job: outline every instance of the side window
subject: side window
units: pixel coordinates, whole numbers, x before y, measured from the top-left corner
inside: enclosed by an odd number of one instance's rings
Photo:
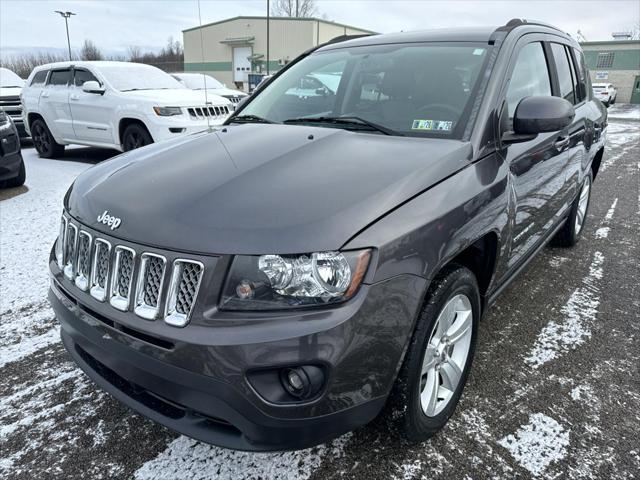
[[[530,96],[537,96],[544,95],[551,96],[551,85],[544,51],[541,42],[534,42],[527,45],[520,50],[511,78],[507,93],[507,98],[509,118],[512,119],[518,104],[523,98]]]
[[[575,101],[573,87],[573,80],[571,72],[571,68],[568,60],[567,53],[563,45],[555,43],[551,43],[552,51],[557,72],[560,91],[560,96],[573,104]]]
[[[48,70],[44,70],[37,72],[34,76],[29,86],[33,86],[40,85],[44,84],[47,76]]]
[[[81,88],[83,84],[87,81],[96,81],[100,83],[94,75],[90,72],[86,70],[76,69],[74,72],[74,85]]]
[[[48,85],[69,85],[71,78],[71,72],[70,68],[65,70],[60,70],[52,71],[49,77]]]
[[[579,101],[585,100],[587,96],[587,87],[588,83],[585,62],[583,53],[580,50],[573,48],[574,56],[576,61],[579,87],[577,91],[578,93]]]

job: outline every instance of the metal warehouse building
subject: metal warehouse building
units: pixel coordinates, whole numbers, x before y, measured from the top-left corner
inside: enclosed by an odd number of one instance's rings
[[[618,90],[616,102],[621,103],[640,103],[640,41],[628,40],[612,40],[610,41],[603,41],[585,42],[581,44],[585,55],[586,62],[591,74],[592,83],[612,83]]]
[[[247,90],[248,73],[267,73],[267,17],[240,16],[188,29],[183,31],[184,56],[184,71],[208,73],[227,85],[234,85]],[[269,17],[269,73],[273,73],[307,49],[342,35],[353,35],[375,33],[368,30],[315,18]],[[201,32],[202,38],[203,52],[201,46]]]

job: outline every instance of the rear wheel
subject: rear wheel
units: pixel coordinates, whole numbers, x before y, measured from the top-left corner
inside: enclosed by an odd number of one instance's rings
[[[398,429],[401,436],[412,441],[422,441],[432,436],[444,426],[453,413],[458,403],[468,376],[475,350],[478,323],[480,315],[480,297],[476,279],[472,272],[461,266],[451,265],[444,270],[434,280],[428,292],[426,303],[418,321],[402,367],[389,400],[388,416]]]
[[[592,181],[592,174],[589,173],[584,180],[579,193],[572,206],[571,211],[564,225],[554,238],[554,243],[559,246],[568,247],[572,247],[578,242],[586,221],[590,200]]]
[[[153,139],[145,127],[142,125],[134,123],[126,127],[124,131],[122,145],[124,151],[129,151],[153,143]]]
[[[11,188],[22,186],[24,184],[26,177],[26,172],[25,167],[24,160],[21,160],[19,172],[17,176],[4,182],[4,186]]]
[[[37,151],[42,158],[54,158],[64,155],[64,146],[57,143],[43,119],[35,119],[31,125],[32,140]]]

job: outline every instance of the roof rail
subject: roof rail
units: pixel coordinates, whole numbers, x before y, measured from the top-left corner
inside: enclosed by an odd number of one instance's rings
[[[333,44],[364,37],[375,35],[375,34],[366,33],[364,34],[346,35],[342,35],[335,37],[324,43],[318,46],[324,46]]]
[[[534,20],[530,20],[514,18],[510,20],[503,26],[497,28],[492,34],[489,40],[489,44],[494,44],[497,37],[502,32],[505,36],[517,27],[525,25],[540,26],[552,29],[567,35],[569,34],[550,24],[543,22]]]

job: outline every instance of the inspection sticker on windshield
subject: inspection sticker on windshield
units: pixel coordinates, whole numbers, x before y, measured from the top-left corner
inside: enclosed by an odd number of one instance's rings
[[[453,122],[451,121],[430,120],[422,119],[414,119],[412,126],[412,130],[445,131],[451,131]]]

